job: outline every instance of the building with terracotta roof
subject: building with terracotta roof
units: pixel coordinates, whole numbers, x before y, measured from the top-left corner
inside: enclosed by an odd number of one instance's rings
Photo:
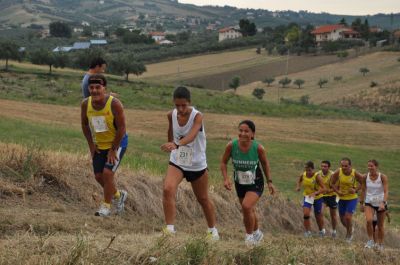
[[[344,25],[340,24],[335,24],[333,25],[326,25],[318,27],[310,33],[315,36],[315,38],[317,43],[319,46],[321,42],[329,41],[333,41],[349,39],[356,39],[360,38],[360,33]]]
[[[234,27],[225,27],[227,28],[220,29],[219,32],[219,42],[220,42],[227,39],[233,39],[240,38],[243,36],[241,32],[237,29]]]
[[[152,31],[154,32],[150,32],[149,34],[155,42],[159,43],[161,41],[165,39],[165,35],[167,35],[163,32],[158,32]]]

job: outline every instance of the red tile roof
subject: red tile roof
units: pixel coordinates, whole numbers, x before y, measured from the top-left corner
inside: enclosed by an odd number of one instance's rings
[[[149,35],[154,36],[164,36],[167,35],[163,32],[150,32]]]
[[[318,27],[310,33],[315,34],[320,34],[333,32],[333,31],[338,29],[345,28],[345,26],[341,24],[336,24],[332,25],[326,25]]]
[[[234,31],[238,31],[233,27],[225,27],[227,28],[223,28],[218,31],[221,33],[227,32],[233,30]]]

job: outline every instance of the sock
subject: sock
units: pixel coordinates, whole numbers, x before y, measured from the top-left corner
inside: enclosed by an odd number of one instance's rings
[[[176,232],[175,231],[174,225],[166,225],[167,230],[168,230],[172,232]]]
[[[120,192],[118,189],[114,195],[114,198],[118,200],[120,197]]]

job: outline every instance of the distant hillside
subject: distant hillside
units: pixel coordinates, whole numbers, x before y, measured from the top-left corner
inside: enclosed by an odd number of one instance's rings
[[[173,22],[175,18],[193,18],[197,19],[192,25],[194,29],[202,23],[204,27],[209,23],[213,23],[217,21],[222,26],[236,24],[239,19],[243,18],[247,18],[255,22],[258,27],[273,26],[294,22],[301,24],[312,24],[316,25],[332,23],[336,23],[344,17],[349,24],[358,16],[335,15],[326,13],[312,13],[305,11],[296,12],[290,11],[272,12],[272,11],[257,9],[241,9],[227,6],[221,7],[209,6],[201,7],[189,4],[182,4],[176,1],[170,0],[82,0],[2,0],[0,3],[0,22],[4,25],[10,25],[27,27],[31,24],[47,25],[50,21],[61,20],[80,23],[83,20],[93,23],[133,22],[137,19],[139,15],[144,15],[146,20],[157,20],[163,23],[166,27],[170,26],[165,19],[170,18]],[[368,18],[369,25],[378,25],[387,29],[394,29],[400,27],[400,13],[392,15],[378,14],[373,16],[361,17],[361,19]]]

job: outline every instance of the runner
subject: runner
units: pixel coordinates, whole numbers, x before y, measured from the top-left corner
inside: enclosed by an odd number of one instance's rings
[[[337,233],[336,229],[337,223],[337,205],[338,205],[336,200],[337,198],[335,193],[331,187],[330,189],[330,185],[331,177],[333,173],[334,172],[330,170],[331,165],[330,161],[326,160],[322,161],[320,166],[321,170],[317,172],[320,177],[322,178],[326,191],[323,195],[323,201],[324,203],[322,213],[324,212],[324,207],[329,207],[331,221],[332,229],[331,235],[332,237],[336,237]]]
[[[88,80],[89,84],[90,97],[83,100],[81,106],[81,120],[83,133],[88,143],[92,159],[94,172],[96,180],[103,188],[104,194],[104,200],[99,209],[95,214],[97,216],[109,216],[111,213],[111,202],[119,215],[124,209],[124,203],[127,196],[127,192],[122,190],[117,190],[115,186],[114,175],[126,150],[128,140],[126,135],[125,118],[122,104],[119,100],[107,94],[106,89],[107,82],[103,75],[91,75]]]
[[[263,234],[259,228],[258,224],[258,220],[255,209],[256,205],[264,190],[264,181],[261,167],[265,175],[269,190],[272,195],[275,193],[275,188],[272,183],[269,164],[264,147],[254,139],[255,129],[255,124],[249,120],[244,120],[239,125],[239,131],[238,138],[228,143],[227,145],[220,164],[222,174],[224,178],[224,185],[227,190],[232,190],[232,183],[227,172],[227,164],[230,158],[232,158],[234,173],[235,188],[242,208],[243,218],[246,231],[245,242],[246,246],[252,246],[257,244],[263,239]]]
[[[378,171],[378,163],[375,159],[368,161],[368,172],[362,184],[361,209],[365,211],[366,225],[369,240],[364,247],[369,248],[374,247],[376,242],[376,246],[379,250],[383,250],[384,228],[384,222],[386,214],[387,209],[388,189],[388,180],[387,176]],[[374,240],[373,218],[375,211],[377,216],[377,237],[375,243]]]
[[[304,195],[303,202],[303,206],[304,226],[305,230],[304,235],[306,237],[312,237],[311,228],[311,224],[310,220],[311,208],[312,206],[314,209],[314,213],[319,230],[319,236],[324,237],[326,232],[324,226],[324,221],[322,212],[323,200],[323,195],[325,191],[325,186],[323,180],[319,174],[314,172],[314,164],[312,161],[308,161],[304,166],[305,171],[298,178],[296,187],[296,191],[300,191],[302,185],[304,189],[303,194]]]
[[[161,151],[170,152],[170,158],[166,176],[164,181],[163,196],[163,204],[166,226],[163,230],[165,234],[174,234],[176,231],[174,226],[176,214],[176,195],[178,186],[184,178],[191,184],[194,193],[203,210],[208,226],[207,236],[214,240],[219,240],[219,235],[215,226],[216,222],[215,211],[214,206],[208,196],[208,171],[206,159],[206,137],[203,122],[203,115],[191,105],[191,98],[190,91],[185,87],[182,86],[175,89],[173,96],[173,100],[175,105],[175,109],[169,112],[167,116],[169,122],[168,135],[168,142],[161,146]]]
[[[335,171],[332,175],[331,180],[331,188],[338,194],[339,198],[339,214],[342,225],[346,228],[346,241],[350,244],[353,238],[353,233],[354,229],[352,223],[352,217],[356,210],[358,198],[357,192],[361,189],[361,185],[363,178],[361,174],[354,169],[352,169],[351,160],[348,158],[343,158],[340,163],[340,168]]]
[[[82,90],[82,94],[83,98],[86,98],[90,96],[89,85],[89,77],[92,75],[98,74],[102,74],[105,72],[106,68],[106,61],[102,58],[98,57],[93,59],[90,64],[88,72],[85,74],[82,80],[81,86]]]

